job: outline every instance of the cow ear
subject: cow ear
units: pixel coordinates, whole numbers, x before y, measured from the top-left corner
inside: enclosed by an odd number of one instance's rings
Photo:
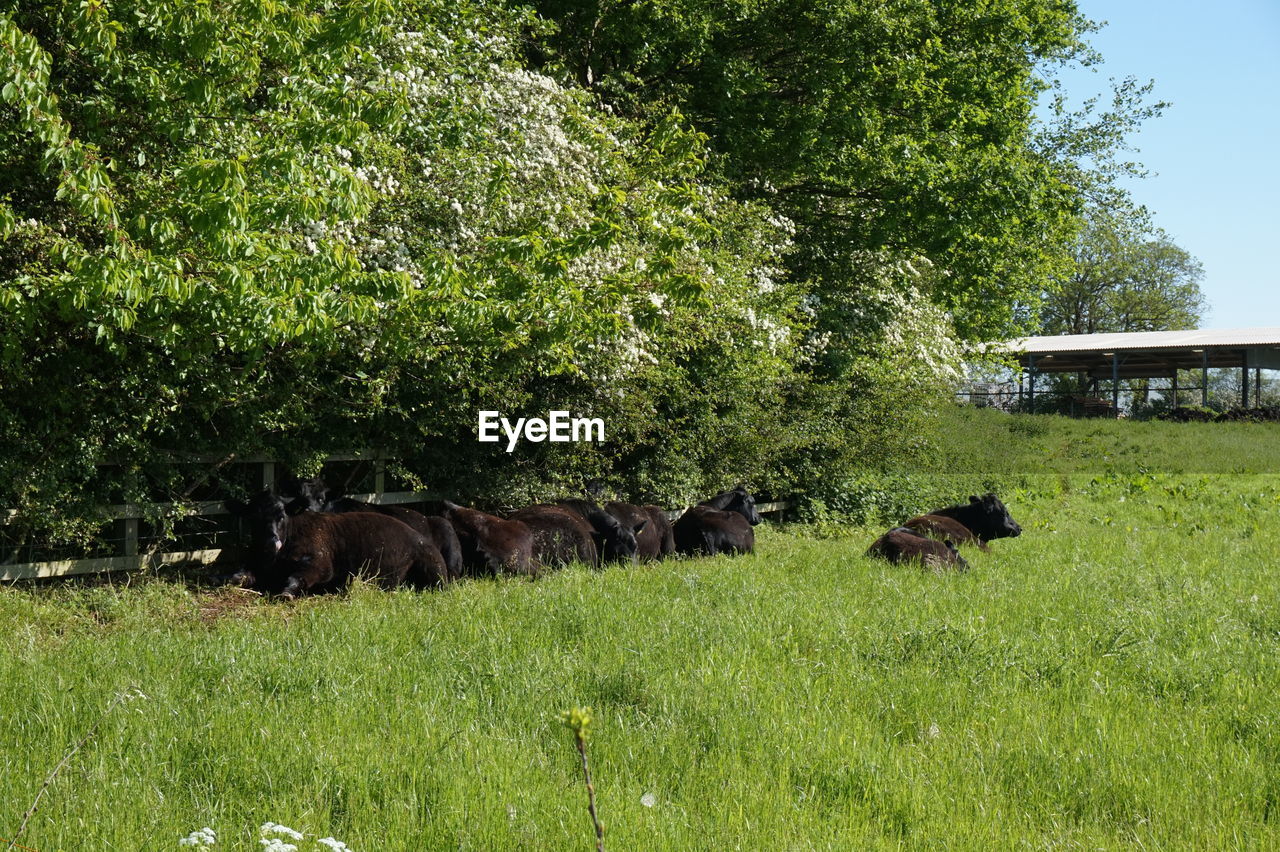
[[[633,532],[639,534],[649,523],[648,518],[637,523],[633,528]]]
[[[311,509],[310,503],[306,498],[299,497],[292,500],[285,505],[285,510],[288,515],[293,516],[300,514]]]
[[[978,496],[974,495],[970,495],[969,499],[970,503],[978,503],[982,502]]]

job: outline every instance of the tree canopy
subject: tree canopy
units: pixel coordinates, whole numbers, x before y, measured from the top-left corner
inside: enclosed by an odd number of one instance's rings
[[[1204,273],[1201,264],[1160,230],[1134,229],[1127,220],[1099,214],[1089,219],[1072,251],[1073,269],[1044,293],[1040,316],[1044,334],[1081,334],[1150,331],[1197,327],[1204,313],[1205,300],[1199,285]]]

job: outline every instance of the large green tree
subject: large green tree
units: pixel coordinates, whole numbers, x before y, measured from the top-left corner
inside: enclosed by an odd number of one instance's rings
[[[905,258],[927,258],[937,269],[929,295],[951,311],[963,334],[986,337],[1007,331],[1018,297],[1032,293],[1064,261],[1079,190],[1065,181],[1069,173],[1038,138],[1035,108],[1050,64],[1088,55],[1082,36],[1090,27],[1071,4],[1052,0],[988,0],[978,3],[859,0],[733,0],[727,3],[540,0],[534,6],[559,28],[542,42],[541,61],[592,87],[623,109],[642,113],[676,103],[710,139],[718,170],[742,194],[764,199],[798,224],[791,271],[823,296],[865,286],[856,270],[886,253]],[[840,311],[832,312],[830,324],[841,325]]]
[[[1045,292],[1040,312],[1042,334],[1081,334],[1150,331],[1196,327],[1201,320],[1206,304],[1200,285],[1204,268],[1190,253],[1175,244],[1164,231],[1132,226],[1135,217],[1118,218],[1100,213],[1090,217],[1072,251],[1073,268]]]

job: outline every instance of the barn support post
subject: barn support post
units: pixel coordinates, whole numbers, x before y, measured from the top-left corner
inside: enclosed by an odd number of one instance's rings
[[[385,484],[387,456],[383,450],[377,450],[374,463],[374,490],[379,495],[386,491]]]
[[[1242,357],[1241,396],[1241,409],[1249,409],[1249,378],[1248,357],[1246,352]]]
[[[1202,395],[1202,407],[1208,408],[1208,349],[1202,351],[1202,380],[1201,385]]]
[[[266,461],[262,463],[262,477],[261,484],[264,489],[273,489],[275,484],[276,475],[275,474],[275,461]]]
[[[1118,351],[1112,354],[1112,404],[1115,416],[1119,417],[1119,386],[1118,363]]]
[[[1255,407],[1261,407],[1262,392],[1261,371],[1261,367],[1257,367],[1255,370],[1255,384],[1254,403]]]
[[[1028,355],[1029,367],[1028,374],[1029,386],[1029,410],[1035,412],[1035,355]]]
[[[1177,408],[1179,404],[1178,399],[1179,393],[1178,371],[1175,365],[1172,371],[1172,380],[1171,389],[1172,387],[1173,408]]]

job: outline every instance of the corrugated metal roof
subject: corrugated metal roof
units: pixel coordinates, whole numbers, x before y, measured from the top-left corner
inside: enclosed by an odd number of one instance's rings
[[[1117,350],[1152,349],[1200,349],[1218,347],[1280,346],[1280,327],[1258,327],[1254,328],[1211,330],[1185,330],[1025,337],[1007,341],[1002,345],[1010,351],[1036,353],[1077,352],[1109,352]]]

